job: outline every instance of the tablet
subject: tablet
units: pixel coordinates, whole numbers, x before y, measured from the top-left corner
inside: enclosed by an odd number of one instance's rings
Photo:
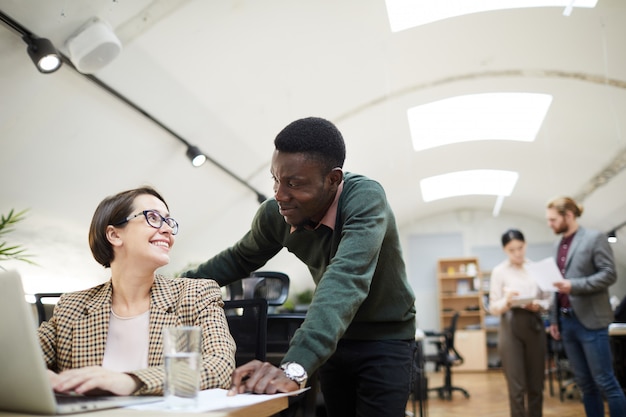
[[[511,306],[514,307],[520,307],[529,304],[533,302],[535,298],[533,297],[521,297],[517,296],[519,297],[513,297],[511,300]]]

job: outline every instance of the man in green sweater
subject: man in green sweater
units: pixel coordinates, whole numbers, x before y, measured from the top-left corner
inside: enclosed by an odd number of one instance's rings
[[[416,325],[415,318],[414,294],[407,280],[395,218],[380,184],[361,175],[343,172],[345,146],[342,135],[332,123],[324,119],[311,117],[294,121],[277,134],[271,165],[275,197],[264,202],[257,211],[249,232],[233,245],[183,276],[214,279],[223,286],[250,275],[285,247],[307,265],[316,285],[314,296],[302,325],[295,333],[280,368],[255,360],[238,368],[233,373],[231,393],[269,393],[294,391],[305,385],[307,377],[319,368],[320,383],[328,415],[332,417],[367,416],[404,416],[409,394]]]

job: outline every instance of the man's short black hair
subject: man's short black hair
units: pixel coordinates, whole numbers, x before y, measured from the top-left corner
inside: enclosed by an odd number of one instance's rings
[[[307,117],[295,121],[286,126],[276,137],[274,143],[277,151],[289,153],[302,153],[318,161],[328,172],[337,167],[342,168],[346,156],[345,144],[341,133],[333,123],[322,118],[314,117]]]

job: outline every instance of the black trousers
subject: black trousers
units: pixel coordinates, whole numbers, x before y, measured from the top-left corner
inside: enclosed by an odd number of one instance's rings
[[[404,417],[410,389],[413,357],[415,346],[415,340],[399,340],[365,341],[341,340],[335,353],[319,370],[320,382],[328,417]]]

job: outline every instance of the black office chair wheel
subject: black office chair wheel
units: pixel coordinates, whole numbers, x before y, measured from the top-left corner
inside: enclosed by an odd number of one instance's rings
[[[444,398],[445,400],[447,396],[445,394],[443,389],[439,389],[438,392],[438,397],[443,400]]]
[[[470,398],[470,394],[464,389],[463,388],[455,387],[454,389],[460,392],[464,395],[465,398]]]

